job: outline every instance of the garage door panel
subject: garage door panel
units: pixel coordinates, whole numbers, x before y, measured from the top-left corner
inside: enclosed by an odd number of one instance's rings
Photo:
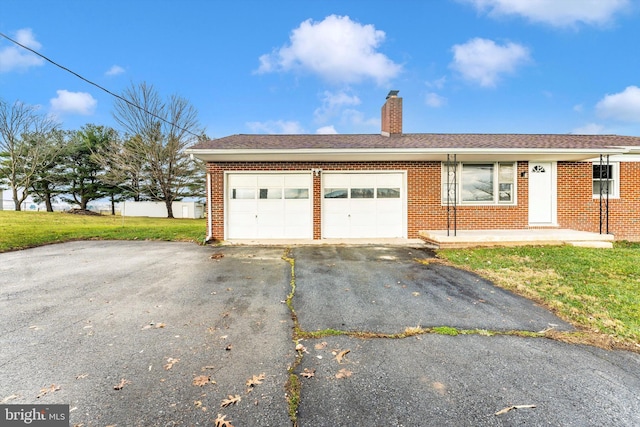
[[[310,175],[284,175],[284,187],[300,187],[307,188],[311,186],[311,179]]]
[[[376,181],[377,187],[401,187],[403,183],[403,179],[402,175],[396,174],[385,174],[383,175],[378,175]]]
[[[365,238],[388,237],[405,237],[405,205],[404,174],[400,173],[326,173],[323,177],[323,238]]]
[[[257,210],[258,214],[262,213],[275,212],[282,212],[284,205],[282,200],[273,200],[265,199],[263,200],[258,200],[257,206]]]
[[[312,215],[311,202],[309,198],[311,180],[308,174],[293,174],[271,173],[249,174],[228,174],[227,184],[229,188],[226,220],[227,238],[231,239],[272,238],[312,238]],[[285,187],[288,182],[293,188]]]
[[[282,187],[284,179],[281,175],[273,175],[267,174],[269,175],[261,175],[257,176],[257,183],[258,187],[269,186]]]
[[[235,175],[229,175],[228,182],[230,187],[238,186],[249,187],[256,187],[257,182],[257,178],[255,175],[241,174],[237,174]]]

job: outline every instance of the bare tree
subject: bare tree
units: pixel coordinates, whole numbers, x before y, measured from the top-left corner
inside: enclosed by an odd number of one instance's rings
[[[47,157],[53,155],[50,145],[46,143],[51,132],[56,129],[57,125],[52,119],[38,112],[36,107],[25,104],[19,101],[10,104],[0,99],[0,179],[8,183],[12,190],[13,200],[17,211],[21,210],[21,204],[28,197],[34,176],[40,167],[45,164]]]
[[[121,190],[121,195],[125,198],[138,201],[151,198],[146,195],[146,185],[144,172],[146,160],[136,155],[134,148],[141,144],[140,135],[124,139],[120,138],[113,140],[110,144],[95,152],[93,155],[94,160],[102,166],[102,171],[101,180],[107,184],[117,188]]]
[[[121,96],[128,101],[116,100],[114,110],[114,118],[130,137],[127,153],[145,161],[143,169],[145,192],[154,200],[165,201],[168,217],[173,219],[172,202],[193,194],[192,184],[195,180],[202,179],[200,169],[184,150],[193,143],[197,135],[203,135],[197,117],[197,111],[187,100],[176,95],[170,96],[165,102],[153,87],[143,82],[137,86],[132,84]]]

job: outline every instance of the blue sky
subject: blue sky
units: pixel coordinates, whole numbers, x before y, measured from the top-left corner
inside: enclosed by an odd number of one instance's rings
[[[420,0],[174,1],[2,0],[0,7],[0,31],[115,93],[143,81],[153,85],[163,96],[178,94],[194,104],[208,135],[215,138],[238,133],[379,133],[380,109],[389,90],[397,89],[404,100],[404,131],[432,133],[610,133],[640,136],[640,5],[638,0]],[[112,117],[113,97],[0,38],[0,98],[39,105],[42,111],[56,116],[64,128],[75,129],[88,123],[116,126]]]

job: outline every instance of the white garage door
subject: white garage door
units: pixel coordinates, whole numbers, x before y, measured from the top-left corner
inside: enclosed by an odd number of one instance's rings
[[[312,238],[311,174],[265,174],[229,174],[227,182],[227,239],[252,239],[259,238],[266,239],[289,238]]]
[[[382,238],[405,237],[405,204],[404,175],[400,173],[360,173],[342,174],[324,173],[323,178],[323,238]]]

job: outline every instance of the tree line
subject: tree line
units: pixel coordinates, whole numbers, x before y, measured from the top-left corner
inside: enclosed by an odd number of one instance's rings
[[[196,110],[187,100],[176,95],[163,99],[153,86],[142,83],[128,87],[115,102],[113,116],[121,131],[102,125],[88,124],[77,130],[61,130],[59,124],[33,106],[17,101],[9,103],[0,98],[0,184],[11,188],[15,210],[21,210],[21,205],[30,194],[38,204],[44,201],[47,211],[53,211],[53,201],[57,198],[85,209],[90,201],[107,198],[111,201],[111,212],[115,215],[115,203],[126,200],[142,201],[147,200],[165,202],[169,219],[173,217],[172,202],[191,196],[200,197],[204,196],[204,166],[184,152],[187,147],[206,137],[199,123]]]

